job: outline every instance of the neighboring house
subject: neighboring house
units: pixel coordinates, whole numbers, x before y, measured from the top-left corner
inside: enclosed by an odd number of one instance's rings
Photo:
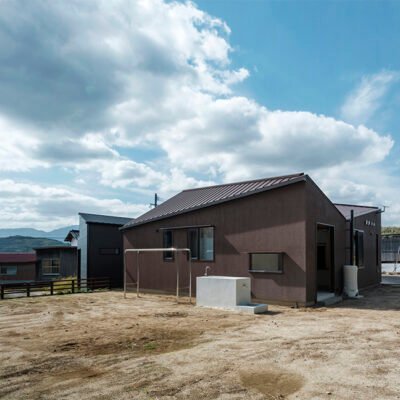
[[[34,281],[36,277],[36,253],[0,253],[0,283],[18,283],[25,282]]]
[[[382,234],[382,248],[381,255],[383,263],[400,263],[400,234]]]
[[[64,240],[64,242],[69,242],[72,247],[76,247],[78,246],[79,230],[70,230]]]
[[[46,247],[35,248],[37,260],[37,280],[50,280],[76,276],[78,275],[78,251],[76,247],[68,246],[52,246]]]
[[[83,213],[79,213],[79,233],[78,246],[80,257],[80,276],[82,279],[93,278],[110,278],[114,287],[122,287],[123,275],[123,249],[122,234],[119,228],[133,219],[127,218]]]
[[[315,303],[322,292],[329,292],[330,297],[343,291],[343,265],[350,263],[349,254],[345,244],[351,240],[346,218],[313,181],[308,175],[296,174],[271,178],[185,190],[122,227],[124,238],[124,248],[158,248],[167,247],[190,248],[192,256],[192,285],[195,291],[196,276],[204,275],[206,266],[210,266],[209,274],[216,275],[251,277],[252,297],[257,300],[309,305]],[[176,279],[174,256],[180,261],[180,284],[182,288],[189,286],[188,269],[185,256],[164,252],[141,254],[140,286],[145,289],[165,292],[174,290]],[[380,282],[377,252],[380,238],[380,210],[374,207],[365,214],[356,217],[355,228],[364,234],[357,234],[356,252],[363,265],[360,270],[360,288]],[[136,281],[136,254],[127,253],[127,283]],[[368,247],[362,245],[364,240]]]

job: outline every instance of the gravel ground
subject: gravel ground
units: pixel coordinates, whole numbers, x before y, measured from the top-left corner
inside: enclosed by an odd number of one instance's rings
[[[171,296],[144,295],[140,300],[130,294],[126,300],[120,292],[108,292],[5,300],[0,302],[0,397],[9,399],[299,399],[400,399],[399,377],[400,373],[400,287],[382,286],[364,293],[364,299],[345,301],[333,307],[300,309],[272,306],[267,314],[253,315],[200,308],[184,303],[177,305]]]

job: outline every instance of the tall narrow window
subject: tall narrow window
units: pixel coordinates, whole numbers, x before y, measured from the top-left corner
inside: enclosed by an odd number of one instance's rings
[[[188,247],[191,251],[191,257],[194,261],[199,259],[199,232],[198,228],[188,229]]]
[[[169,248],[173,247],[173,233],[171,230],[167,230],[163,232],[163,248]],[[164,261],[165,260],[173,260],[174,258],[174,253],[171,251],[165,251],[163,254]]]
[[[356,264],[359,268],[364,266],[364,232],[362,231],[355,231],[355,250]]]
[[[214,228],[212,227],[208,227],[204,228],[200,228],[199,231],[199,256],[200,260],[209,261],[215,260],[214,259]]]

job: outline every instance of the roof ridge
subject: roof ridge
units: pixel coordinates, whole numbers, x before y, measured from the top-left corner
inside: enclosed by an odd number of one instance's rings
[[[226,186],[245,184],[254,182],[258,182],[267,180],[280,179],[284,179],[297,177],[304,176],[304,172],[303,172],[298,173],[285,175],[268,177],[253,179],[242,181],[238,181],[230,183],[225,183],[207,186],[205,186],[194,188],[182,190],[180,193],[204,189],[221,187]]]

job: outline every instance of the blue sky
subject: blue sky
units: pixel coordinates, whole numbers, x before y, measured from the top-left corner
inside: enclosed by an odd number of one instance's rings
[[[400,80],[399,49],[400,3],[387,1],[198,1],[194,3],[154,0],[82,1],[58,2],[12,0],[0,3],[0,224],[3,228],[28,226],[49,229],[76,223],[78,212],[94,212],[134,217],[148,210],[155,191],[165,199],[185,188],[303,171],[309,174],[334,201],[390,206],[384,216],[384,224],[400,224],[399,133]],[[24,15],[19,14],[22,6],[26,8]]]

